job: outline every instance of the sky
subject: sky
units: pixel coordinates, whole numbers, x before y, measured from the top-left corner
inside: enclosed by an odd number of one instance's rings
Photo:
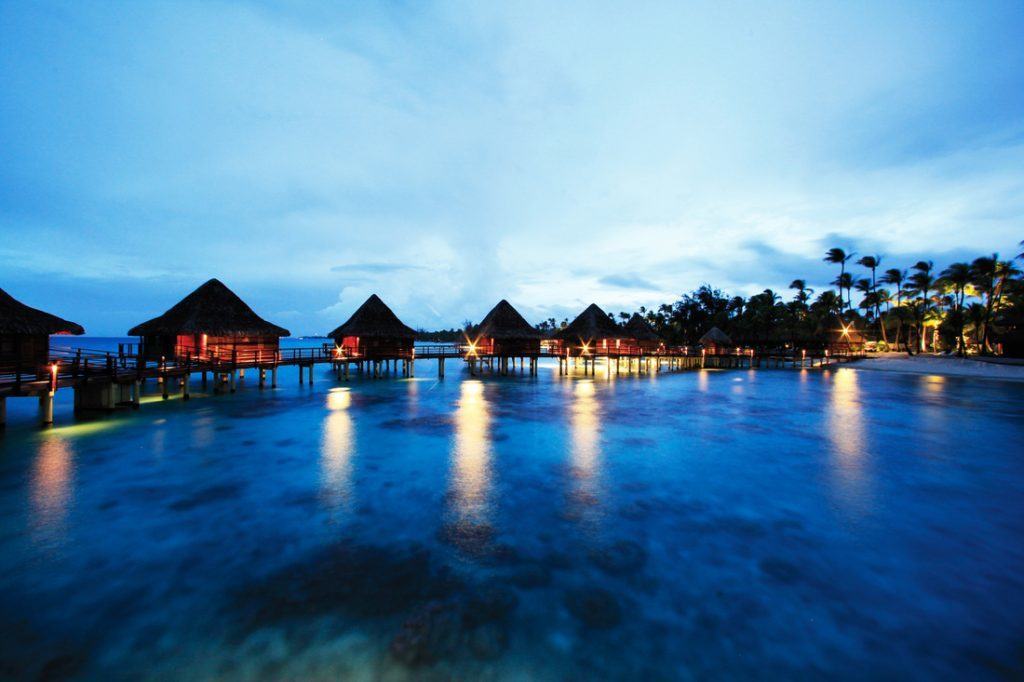
[[[613,312],[672,301],[704,283],[745,296],[769,287],[782,293],[799,276],[821,291],[835,275],[821,257],[832,246],[883,256],[883,267],[905,267],[925,257],[940,265],[994,251],[1011,257],[1024,232],[1024,2],[1011,2],[414,2],[358,3],[271,2],[0,2],[0,286],[24,302],[76,320],[94,335],[117,335],[165,310],[210,277],[222,279],[261,315],[298,335],[330,332],[375,291],[411,326],[435,329],[478,320],[503,297],[532,320],[571,317],[592,301]]]

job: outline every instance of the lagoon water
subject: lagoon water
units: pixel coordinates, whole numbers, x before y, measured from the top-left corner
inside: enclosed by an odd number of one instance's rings
[[[196,381],[191,402],[147,396],[141,409],[79,422],[70,416],[70,391],[61,392],[55,429],[33,428],[33,400],[8,400],[10,425],[0,440],[0,679],[580,679],[1013,677],[1024,671],[1024,385],[839,369],[696,372],[617,378],[562,377],[543,363],[539,377],[472,379],[452,365],[441,383],[431,362],[419,362],[416,379],[335,381],[324,366],[313,385],[299,386],[295,370],[283,371],[278,390],[259,391],[251,375],[235,395],[203,395]]]

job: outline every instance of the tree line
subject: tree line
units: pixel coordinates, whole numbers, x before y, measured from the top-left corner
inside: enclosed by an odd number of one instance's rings
[[[884,258],[878,254],[861,256],[838,247],[829,249],[822,260],[839,268],[830,288],[816,293],[804,278],[791,281],[789,300],[770,288],[750,297],[730,296],[707,284],[673,302],[650,309],[641,306],[638,311],[667,342],[694,345],[709,328],[717,325],[740,345],[761,348],[785,345],[810,345],[822,343],[827,333],[851,326],[880,347],[914,352],[935,351],[994,353],[999,345],[1020,354],[1024,327],[1024,279],[1016,261],[1024,261],[1024,251],[1007,261],[995,254],[980,256],[969,262],[954,262],[941,269],[928,259],[903,267],[883,268]],[[623,310],[617,316],[623,325],[632,315]],[[554,320],[548,320],[538,327],[553,328]]]
[[[710,328],[719,327],[739,345],[761,349],[785,346],[809,348],[826,344],[829,335],[841,329],[853,329],[882,349],[904,350],[910,353],[948,351],[963,355],[970,351],[988,355],[1001,351],[1024,356],[1024,276],[1017,262],[1024,261],[1024,252],[1004,261],[996,254],[980,256],[969,262],[954,262],[941,269],[931,260],[921,260],[907,266],[883,267],[889,264],[882,255],[860,255],[835,246],[825,253],[823,260],[839,269],[829,288],[816,292],[804,278],[791,281],[788,296],[770,289],[748,297],[729,295],[707,283],[674,301],[650,309],[641,305],[637,311],[668,344],[695,345]],[[461,328],[419,333],[418,338],[429,341],[458,342],[473,325],[468,319]],[[570,320],[549,318],[535,326],[547,335],[565,327]],[[608,316],[623,326],[634,313],[625,311]]]

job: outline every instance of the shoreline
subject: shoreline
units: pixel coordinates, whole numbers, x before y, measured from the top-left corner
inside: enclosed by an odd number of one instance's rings
[[[964,358],[929,355],[908,356],[904,353],[885,353],[869,357],[851,364],[851,368],[874,371],[962,378],[994,380],[1016,382],[1024,382],[1024,364],[1013,364],[1006,362],[994,362]]]

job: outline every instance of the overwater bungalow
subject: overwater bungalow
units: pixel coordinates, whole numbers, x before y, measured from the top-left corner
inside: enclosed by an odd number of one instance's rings
[[[645,319],[638,313],[634,313],[624,326],[623,331],[628,338],[630,350],[634,348],[645,354],[654,353],[663,348],[664,344],[663,340]]]
[[[853,321],[847,322],[837,315],[829,315],[823,322],[819,331],[819,335],[823,342],[826,350],[833,355],[842,354],[859,353],[863,352],[866,339],[862,329],[858,328]]]
[[[627,333],[618,325],[596,304],[591,304],[567,326],[554,334],[553,338],[556,343],[556,349],[559,355],[569,354],[573,356],[584,355],[602,355],[616,352],[628,339]]]
[[[479,325],[477,337],[473,341],[477,352],[482,355],[491,355],[507,357],[533,357],[540,353],[541,332],[529,324],[513,306],[503,299],[487,314]]]
[[[160,316],[132,328],[128,334],[141,337],[141,356],[148,360],[155,360],[188,357],[227,360],[234,358],[250,359],[258,355],[270,357],[278,350],[280,337],[291,335],[288,330],[273,324],[260,317],[230,289],[217,279],[210,279]]]
[[[705,353],[709,355],[716,355],[729,352],[735,345],[731,338],[724,332],[716,326],[710,329],[699,339],[699,343],[703,348]]]
[[[416,331],[403,323],[395,314],[377,295],[373,294],[360,306],[346,322],[328,334],[345,356],[362,358],[369,360],[412,357]]]
[[[85,330],[79,325],[21,303],[0,288],[0,366],[20,366],[26,369],[42,367],[49,359],[49,336],[56,334],[82,335]]]

